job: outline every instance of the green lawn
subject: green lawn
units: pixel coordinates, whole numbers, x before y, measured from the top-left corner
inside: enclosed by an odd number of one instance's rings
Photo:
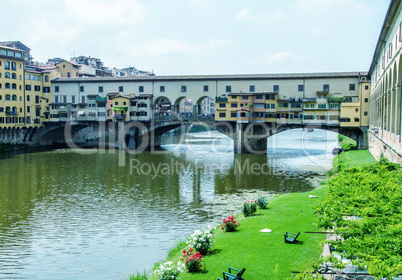
[[[345,152],[344,152],[334,158],[333,165],[334,166],[333,171],[339,172],[338,171],[344,168],[355,167],[360,167],[366,164],[366,165],[372,163],[376,161],[374,157],[372,156],[368,150],[353,150]]]
[[[268,209],[258,209],[256,216],[245,218],[242,214],[237,218],[241,225],[236,232],[225,233],[218,227],[215,233],[216,242],[212,253],[204,257],[207,272],[195,273],[183,273],[179,279],[215,279],[222,276],[222,270],[226,270],[230,266],[241,269],[246,268],[244,278],[248,280],[275,279],[281,280],[291,278],[291,270],[299,271],[309,268],[312,262],[318,260],[323,248],[324,234],[306,234],[305,231],[319,231],[315,223],[312,206],[316,205],[325,195],[325,188],[321,187],[307,193],[292,193],[278,196],[269,201]],[[303,244],[290,244],[284,242],[284,231],[301,232],[299,239]],[[180,260],[182,253],[178,251],[170,260],[176,261]],[[270,228],[273,233],[260,233],[263,228]],[[319,198],[309,198],[308,195],[315,195]],[[150,279],[158,279],[153,275]]]

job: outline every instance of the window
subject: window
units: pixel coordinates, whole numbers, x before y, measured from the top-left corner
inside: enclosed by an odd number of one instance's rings
[[[45,78],[45,82],[49,82],[49,76],[46,75]]]
[[[367,85],[365,85],[365,90],[369,90],[369,86]]]
[[[16,95],[12,95],[12,101],[17,101],[17,96]]]
[[[250,85],[249,90],[251,92],[255,92],[255,85]]]
[[[355,84],[349,84],[349,89],[350,91],[354,91],[355,89]]]
[[[59,92],[59,86],[55,86],[55,92]]]
[[[165,92],[165,86],[160,86],[160,92]]]
[[[31,85],[26,85],[26,91],[31,91]]]
[[[17,71],[16,70],[16,64],[17,63],[13,62],[11,64],[11,70]]]
[[[203,91],[206,92],[210,91],[209,90],[209,86],[208,85],[204,85],[203,87]]]
[[[6,70],[10,70],[10,62],[9,61],[5,61],[4,65],[5,69]]]
[[[144,86],[139,86],[139,92],[144,92]]]
[[[85,96],[82,96],[81,99],[82,99],[81,102],[84,103],[85,103]]]
[[[57,96],[55,96],[55,103],[59,103],[59,97]]]
[[[12,73],[11,78],[13,79],[17,79],[17,77],[16,73]]]
[[[326,104],[318,104],[318,108],[321,109],[326,109]]]
[[[324,84],[323,87],[323,91],[329,91],[329,84]]]
[[[354,118],[354,122],[359,122],[359,118]]]
[[[364,116],[368,116],[368,112],[366,110],[364,113]]]
[[[84,92],[84,86],[80,86],[79,89],[80,92]]]
[[[274,93],[275,92],[279,92],[279,85],[274,85],[273,88]]]
[[[226,108],[226,103],[219,103],[219,107],[222,108]]]
[[[340,109],[341,105],[342,104],[336,103],[330,103],[329,105],[329,109]]]
[[[298,91],[302,91],[300,92],[304,91],[304,85],[298,85]]]
[[[365,102],[367,103],[368,102],[368,98],[365,98],[364,101]]]
[[[25,96],[27,97],[27,102],[31,101],[30,100],[30,95]]]
[[[330,121],[338,121],[339,120],[339,116],[337,115],[330,115],[329,118]]]
[[[27,113],[30,113],[30,106],[27,106]]]
[[[119,86],[119,92],[124,92],[124,87],[123,86]]]
[[[285,102],[281,102],[278,104],[279,108],[288,108],[288,103]]]
[[[237,113],[231,113],[231,117],[237,117]]]
[[[77,96],[73,95],[71,96],[72,102],[72,103],[76,103],[76,97]]]
[[[226,113],[219,113],[219,117],[223,118],[226,117]]]
[[[1,55],[7,55],[7,51],[5,50],[1,50]]]
[[[12,85],[12,89],[17,89],[17,86],[14,82]]]
[[[11,87],[10,83],[6,83],[5,86],[6,89],[10,89]]]
[[[9,72],[5,72],[4,78],[5,77],[6,78],[10,78],[10,73]]]
[[[270,107],[272,108],[270,109],[275,109],[275,103],[272,103]]]
[[[248,96],[242,96],[242,100],[248,100]]]
[[[182,85],[181,88],[181,92],[187,92],[187,87],[184,85]]]
[[[237,108],[237,103],[231,103],[231,107],[233,108]]]
[[[264,108],[264,104],[260,103],[258,103],[254,105],[254,108]]]
[[[35,91],[40,91],[41,87],[37,85],[35,85],[34,88]]]
[[[263,99],[263,95],[256,95],[256,99]]]
[[[2,107],[0,107],[0,112],[4,112],[4,108]]]
[[[226,88],[226,92],[231,92],[232,90],[231,86],[229,85],[227,85]]]
[[[71,73],[69,72],[67,72],[67,76],[68,78],[71,77]]]
[[[39,101],[39,97],[37,94],[35,97],[35,103],[41,103]]]

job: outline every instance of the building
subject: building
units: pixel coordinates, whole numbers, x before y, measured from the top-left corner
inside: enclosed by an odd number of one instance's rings
[[[68,78],[72,78],[79,77],[79,73],[80,65],[64,60],[61,61],[55,64],[57,71],[60,73],[61,77]]]
[[[401,137],[402,127],[401,117],[402,111],[402,88],[401,84],[402,76],[402,15],[401,11],[402,2],[397,0],[391,0],[377,43],[369,71],[369,75],[371,78],[371,87],[370,98],[371,102],[370,111],[371,116],[370,121],[369,140],[370,152],[378,159],[384,156],[395,162],[402,163],[402,141]]]
[[[23,58],[24,60],[27,64],[31,64],[33,58],[30,53],[31,49],[19,41],[7,41],[3,42],[0,42],[0,45],[6,46],[17,49],[23,51]]]
[[[25,127],[25,112],[24,77],[24,64],[23,51],[18,49],[0,45],[0,127]]]
[[[272,89],[265,91],[256,91],[256,84],[250,84],[248,91],[233,91],[230,85],[226,89],[226,93],[216,99],[215,117],[216,121],[235,121],[240,123],[261,122],[281,124],[320,125],[338,127],[356,127],[363,128],[368,127],[369,113],[369,93],[370,83],[365,73],[345,73],[321,74],[288,74],[276,77],[266,82],[265,89]]]
[[[208,97],[203,100],[201,104],[201,114],[210,115],[214,115],[215,113],[215,100],[212,98]]]

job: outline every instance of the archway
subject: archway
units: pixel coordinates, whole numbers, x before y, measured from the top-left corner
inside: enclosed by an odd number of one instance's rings
[[[193,107],[193,114],[200,115],[206,115],[213,116],[215,113],[215,101],[212,97],[208,96],[203,96],[199,98]]]
[[[165,96],[160,96],[156,98],[154,103],[155,113],[158,115],[162,115],[168,113],[172,110],[172,106],[171,102],[169,98]]]

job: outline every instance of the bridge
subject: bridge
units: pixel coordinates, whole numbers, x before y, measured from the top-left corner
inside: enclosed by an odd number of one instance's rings
[[[0,129],[0,142],[7,143],[16,143],[32,145],[42,145],[65,144],[73,148],[79,147],[75,144],[93,140],[101,148],[110,147],[138,152],[158,149],[161,144],[161,135],[176,128],[192,125],[199,125],[211,130],[217,130],[234,140],[234,152],[239,153],[246,153],[263,154],[267,152],[267,138],[281,132],[292,129],[322,129],[343,134],[357,141],[360,148],[365,148],[367,144],[366,131],[359,128],[345,128],[329,126],[324,123],[320,124],[284,124],[251,122],[253,123],[223,122],[216,122],[213,116],[169,115],[167,116],[155,116],[149,121],[144,122],[134,121],[129,122],[121,121],[114,122],[108,121],[104,122],[96,121],[78,121],[73,119],[67,122],[47,123],[44,127],[36,128],[18,128]]]

